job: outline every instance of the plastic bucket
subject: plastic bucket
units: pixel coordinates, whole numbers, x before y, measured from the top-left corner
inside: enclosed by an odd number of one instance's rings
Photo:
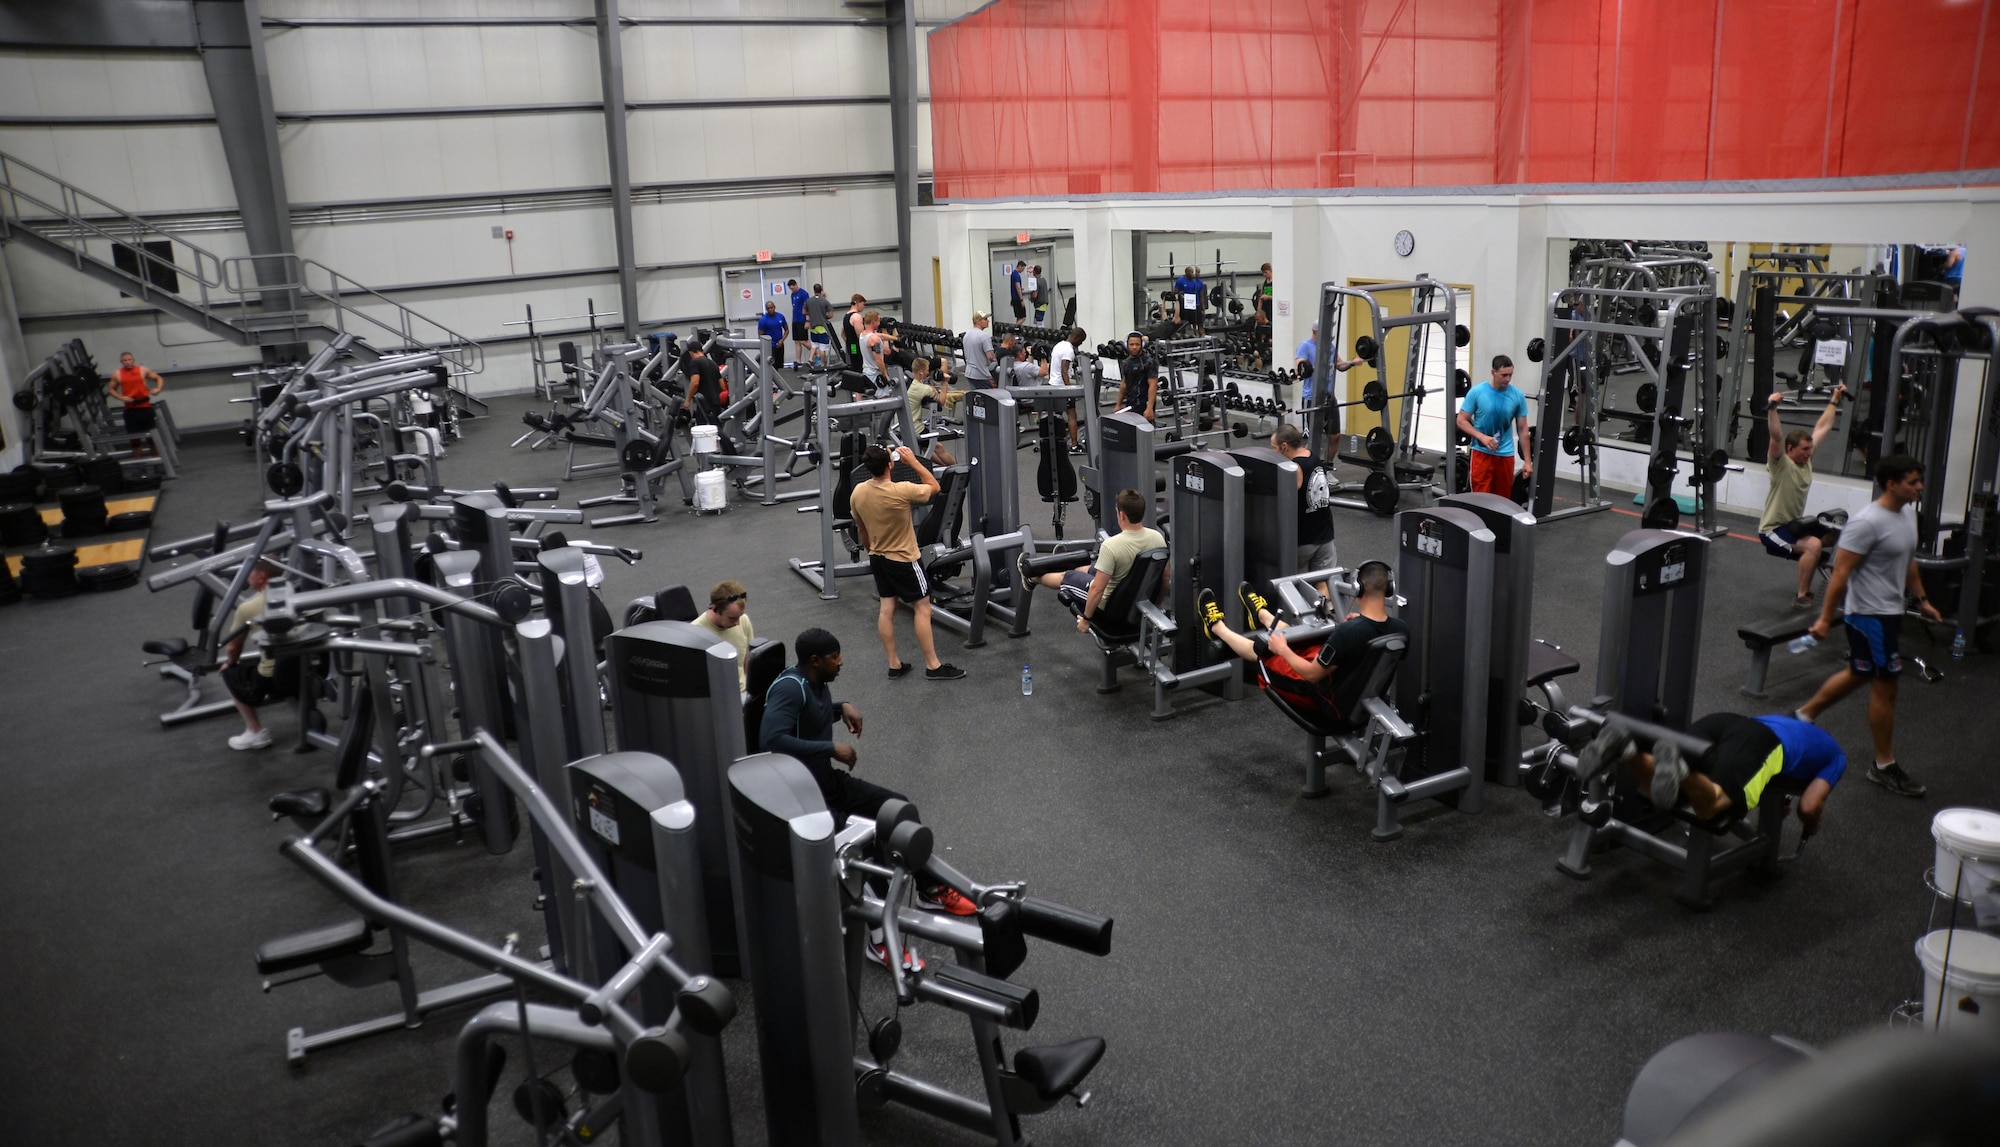
[[[695,507],[698,512],[706,513],[723,512],[727,507],[725,473],[722,469],[700,472],[695,478]]]
[[[696,425],[691,427],[692,451],[695,455],[712,454],[720,451],[720,436],[719,427],[712,425]]]
[[[1955,807],[1940,811],[1933,819],[1932,834],[1936,843],[1934,858],[1934,878],[1937,889],[1946,895],[1953,895],[1959,884],[1961,862],[1985,862],[1979,866],[1989,872],[2000,870],[2000,813],[1970,807]]]
[[[1925,1028],[1934,1025],[1941,1029],[1968,1028],[2000,1033],[2000,937],[1964,929],[1932,931],[1916,943],[1916,955],[1925,972],[1924,1009],[1920,1021]]]

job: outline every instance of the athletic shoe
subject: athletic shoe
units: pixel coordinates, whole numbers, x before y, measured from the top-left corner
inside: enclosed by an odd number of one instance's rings
[[[1246,581],[1238,584],[1238,596],[1246,611],[1246,624],[1254,628],[1261,628],[1260,612],[1269,610],[1269,602]]]
[[[919,894],[917,901],[918,906],[926,910],[960,916],[977,915],[978,908],[971,900],[947,885],[940,885],[935,888]]]
[[[1669,810],[1679,804],[1680,786],[1690,770],[1678,746],[1670,742],[1662,741],[1655,744],[1653,751],[1655,765],[1649,794],[1656,809]]]
[[[233,750],[243,751],[268,748],[274,743],[268,730],[260,730],[253,733],[248,731],[229,738],[228,743]]]
[[[1017,584],[1023,586],[1028,585],[1035,580],[1027,571],[1027,563],[1030,553],[1024,548],[1017,556],[1015,570],[1017,577]]]
[[[1621,729],[1611,725],[1605,725],[1578,755],[1580,779],[1587,781],[1623,759],[1624,751],[1631,746],[1631,737]]]
[[[1868,779],[1898,795],[1919,799],[1927,794],[1927,787],[1911,778],[1898,764],[1892,762],[1885,765],[1879,764],[1867,770]]]
[[[949,663],[941,663],[938,667],[926,670],[925,675],[928,680],[939,681],[960,679],[966,677],[966,671]]]
[[[1800,595],[1794,597],[1792,604],[1792,608],[1796,610],[1803,610],[1811,608],[1814,602],[1812,594],[1808,593]]]
[[[1816,724],[1815,719],[1805,714],[1802,709],[1794,709],[1793,717],[1798,720],[1810,724]]]
[[[1197,610],[1197,618],[1202,627],[1204,636],[1211,641],[1215,640],[1213,630],[1214,626],[1224,623],[1224,614],[1217,603],[1212,589],[1203,588],[1198,595],[1196,604]]]
[[[914,667],[911,663],[905,663],[899,666],[891,667],[887,670],[887,676],[891,679],[898,679],[910,673]]]
[[[925,962],[913,946],[906,944],[903,950],[903,970],[907,973],[919,973],[925,970]],[[889,965],[886,944],[882,942],[871,942],[866,950],[869,959],[888,970]]]

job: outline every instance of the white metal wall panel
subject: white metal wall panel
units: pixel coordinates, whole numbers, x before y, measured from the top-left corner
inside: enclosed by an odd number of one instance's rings
[[[568,210],[437,218],[391,219],[332,226],[298,226],[293,230],[297,251],[372,286],[382,286],[612,266],[614,259],[608,208],[580,208]],[[509,242],[491,237],[494,225],[513,230],[511,269]]]
[[[109,115],[209,114],[213,111],[200,59],[192,53],[135,51],[110,53],[50,50],[0,49],[0,108],[11,114],[64,116]]]
[[[834,105],[635,111],[627,119],[633,183],[796,177],[857,172],[888,172],[893,164],[886,105]]]
[[[117,127],[0,127],[0,149],[71,182],[116,207],[136,213],[235,208],[235,198],[219,135],[214,125],[197,123]]]
[[[589,26],[512,26],[500,27],[353,28],[347,27],[275,28],[266,32],[274,102],[281,115],[289,112],[589,101],[600,99],[595,34]]]
[[[594,11],[591,0],[421,0],[417,4],[407,0],[262,0],[259,6],[265,19],[308,18],[408,18],[415,16],[450,18],[547,16],[589,17]]]
[[[374,121],[327,121],[281,127],[280,138],[288,191],[294,203],[387,199],[453,194],[478,194],[574,187],[603,187],[608,181],[601,115],[593,113],[522,115],[490,118]]]

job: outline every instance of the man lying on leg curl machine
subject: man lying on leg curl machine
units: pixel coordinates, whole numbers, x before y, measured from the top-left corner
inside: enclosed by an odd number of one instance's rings
[[[1585,780],[1619,763],[1659,809],[1672,810],[1683,798],[1706,828],[1720,831],[1758,807],[1768,790],[1800,794],[1798,812],[1805,837],[1816,835],[1822,824],[1825,801],[1846,770],[1846,758],[1836,739],[1816,725],[1787,716],[1770,715],[1753,718],[1733,713],[1715,713],[1697,720],[1687,730],[1687,735],[1714,743],[1715,750],[1709,763],[1690,762],[1675,744],[1662,740],[1649,752],[1640,750],[1629,733],[1614,721],[1607,724],[1578,755],[1578,771]]]

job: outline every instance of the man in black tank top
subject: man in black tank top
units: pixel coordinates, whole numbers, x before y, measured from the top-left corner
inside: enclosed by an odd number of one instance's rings
[[[1333,514],[1332,495],[1336,483],[1330,463],[1311,454],[1302,429],[1286,422],[1270,438],[1273,449],[1296,464],[1298,468],[1297,531],[1298,569],[1304,571],[1330,569],[1338,564]]]

